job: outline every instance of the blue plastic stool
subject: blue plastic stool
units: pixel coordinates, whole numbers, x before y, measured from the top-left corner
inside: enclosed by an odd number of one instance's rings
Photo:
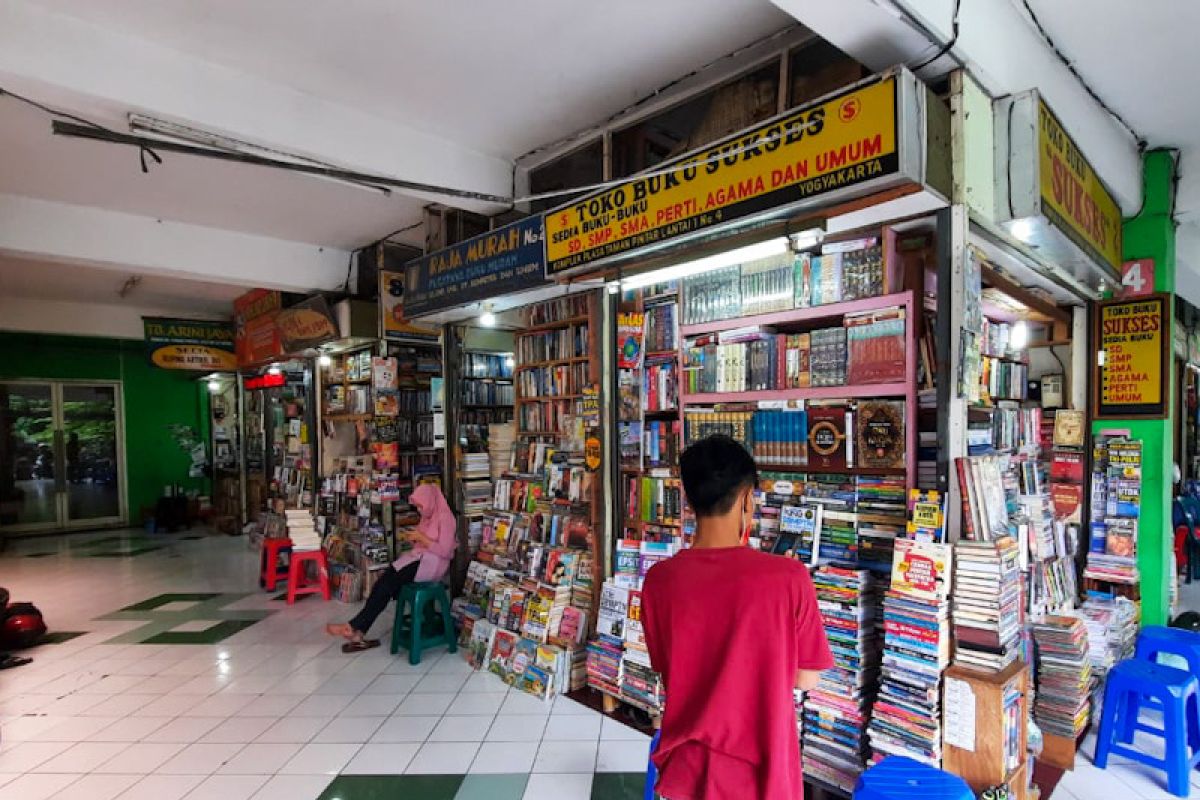
[[[658,747],[661,735],[661,730],[656,730],[650,744],[648,758],[647,771],[643,795],[643,800],[656,800],[655,787],[657,780],[657,771],[652,758]]]
[[[1167,772],[1169,793],[1184,797],[1190,792],[1190,769],[1200,761],[1200,688],[1195,677],[1186,671],[1138,659],[1130,659],[1117,664],[1108,674],[1094,760],[1096,767],[1105,768],[1110,754],[1120,755]],[[1135,733],[1140,730],[1164,739],[1166,758],[1158,759],[1132,747]],[[1162,709],[1164,727],[1159,729],[1139,721],[1139,714],[1146,697],[1157,701],[1153,707]]]
[[[890,756],[865,771],[860,777],[853,794],[854,800],[905,800],[909,798],[919,798],[923,800],[974,800],[975,796],[968,784],[960,777],[902,756]]]
[[[450,600],[445,586],[439,582],[416,582],[403,585],[397,600],[390,651],[394,656],[402,646],[408,648],[410,665],[419,665],[423,648],[445,642],[449,653],[457,651],[457,639],[454,625],[450,612]],[[426,608],[430,602],[435,604],[440,615],[439,632],[433,633],[427,631]]]
[[[1177,656],[1187,661],[1189,671],[1200,680],[1200,633],[1177,628],[1161,626],[1146,626],[1139,634],[1136,650],[1136,659],[1157,663],[1159,654],[1168,654]]]

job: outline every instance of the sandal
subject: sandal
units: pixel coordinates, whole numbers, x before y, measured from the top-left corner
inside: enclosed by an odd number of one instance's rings
[[[365,651],[380,646],[380,639],[365,639],[361,640],[348,642],[342,645],[341,649],[343,653],[350,654]]]
[[[22,666],[31,663],[33,659],[26,657],[21,657],[13,655],[4,655],[0,657],[0,670]]]

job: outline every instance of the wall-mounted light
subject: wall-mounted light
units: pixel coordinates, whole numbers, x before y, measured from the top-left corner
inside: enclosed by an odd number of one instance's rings
[[[218,393],[221,389],[221,384],[219,380],[215,379],[211,379],[207,381],[207,388],[210,393]]]
[[[332,366],[333,362],[333,358],[327,353],[322,353],[317,357],[317,362],[320,367],[325,368]]]
[[[268,374],[274,375],[278,375],[282,374],[282,367],[278,364],[273,364],[267,370]]]
[[[1020,350],[1024,350],[1028,344],[1028,324],[1023,320],[1019,320],[1013,325],[1009,341],[1010,349],[1015,351]]]
[[[496,316],[491,309],[491,304],[486,304],[482,306],[482,310],[478,318],[478,322],[482,327],[491,328],[495,327],[497,321]]]

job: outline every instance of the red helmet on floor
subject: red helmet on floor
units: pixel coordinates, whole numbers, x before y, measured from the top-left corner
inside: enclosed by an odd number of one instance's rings
[[[25,602],[9,603],[0,613],[0,650],[19,649],[30,647],[36,644],[48,630],[41,612],[32,604]]]

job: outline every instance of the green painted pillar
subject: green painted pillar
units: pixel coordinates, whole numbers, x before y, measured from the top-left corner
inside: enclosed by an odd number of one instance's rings
[[[1138,558],[1141,583],[1142,623],[1146,625],[1164,624],[1168,621],[1173,540],[1171,513],[1174,459],[1174,428],[1179,410],[1175,402],[1174,367],[1172,360],[1165,376],[1170,404],[1170,417],[1159,420],[1132,419],[1096,421],[1093,430],[1116,427],[1130,429],[1131,437],[1143,441],[1142,503],[1138,535]],[[1152,258],[1155,263],[1155,291],[1173,293],[1175,286],[1175,225],[1171,217],[1174,192],[1174,157],[1169,151],[1154,150],[1144,156],[1144,205],[1139,214],[1123,221],[1124,255],[1125,260]],[[1168,343],[1174,342],[1173,302],[1166,334]]]

